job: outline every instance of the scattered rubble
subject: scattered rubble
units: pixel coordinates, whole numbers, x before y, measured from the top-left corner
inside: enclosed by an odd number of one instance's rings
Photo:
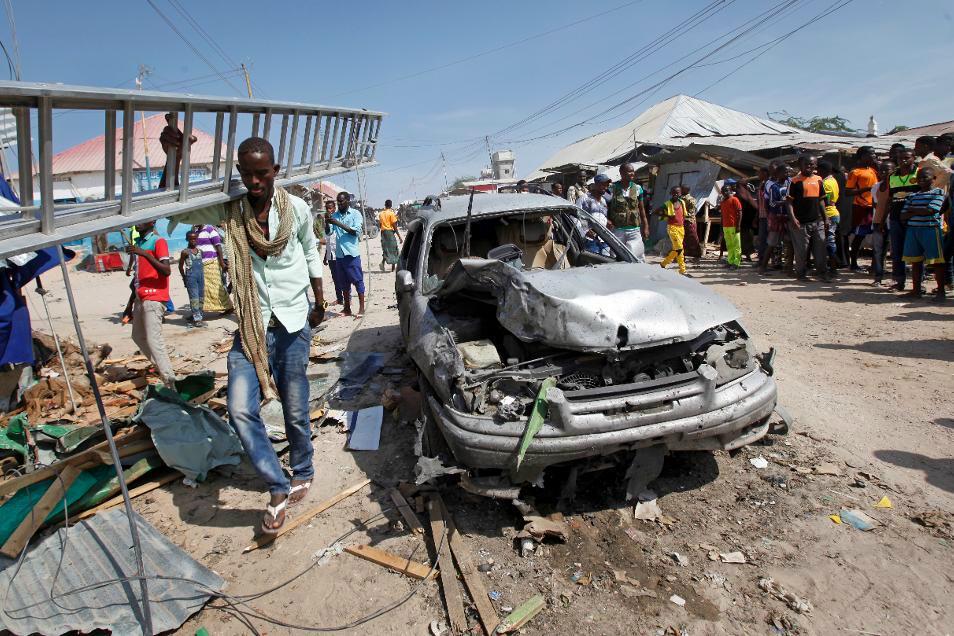
[[[791,592],[771,578],[760,578],[758,582],[758,587],[784,603],[791,609],[799,613],[804,614],[811,613],[812,609],[811,603],[807,600],[802,598]]]

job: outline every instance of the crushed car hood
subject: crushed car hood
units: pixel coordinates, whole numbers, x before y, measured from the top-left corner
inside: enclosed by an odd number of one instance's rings
[[[584,351],[605,351],[648,347],[671,342],[691,340],[707,329],[737,319],[738,311],[731,303],[701,284],[658,267],[644,264],[616,263],[565,269],[520,271],[498,260],[462,259],[451,268],[437,294],[444,296],[468,289],[487,291],[497,298],[497,319],[501,326],[523,341],[544,343],[566,349]]]

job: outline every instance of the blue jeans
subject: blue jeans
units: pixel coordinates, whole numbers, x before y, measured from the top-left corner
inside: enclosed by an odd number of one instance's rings
[[[889,238],[891,251],[892,271],[892,278],[898,285],[903,286],[906,280],[906,265],[903,259],[904,246],[906,230],[905,226],[897,219],[891,218],[889,222]]]
[[[289,333],[280,324],[265,331],[269,361],[283,408],[286,434],[290,447],[290,465],[293,479],[310,480],[314,474],[309,407],[309,383],[306,376],[306,370],[311,342],[311,328],[306,324],[299,332]],[[228,409],[230,421],[255,469],[266,483],[271,494],[288,494],[291,483],[284,473],[270,441],[260,414],[261,390],[255,369],[243,351],[238,332],[228,356]]]
[[[840,215],[836,215],[828,218],[828,228],[826,234],[826,240],[827,250],[829,257],[835,257],[837,254],[837,244],[840,220]]]
[[[204,272],[202,268],[194,266],[186,273],[184,281],[188,293],[193,322],[198,322],[202,321],[204,317],[203,313],[204,303]]]

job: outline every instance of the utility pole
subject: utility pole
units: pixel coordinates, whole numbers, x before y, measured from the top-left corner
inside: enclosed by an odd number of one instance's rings
[[[145,119],[144,112],[140,111],[141,126],[142,138],[144,147],[144,151],[146,174],[146,179],[147,189],[151,189],[152,185],[151,178],[151,173],[148,148],[145,127]],[[141,92],[143,88],[143,80],[152,73],[152,69],[148,65],[140,64],[136,80],[137,89]]]
[[[443,151],[440,153],[443,169],[443,173],[445,185],[445,191],[449,190],[448,178],[446,164],[446,160]]]
[[[485,136],[485,141],[487,149],[489,162],[491,167],[493,166],[493,161],[490,142],[489,140],[489,136]]]
[[[245,64],[241,63],[241,68],[244,74],[247,90],[248,96],[250,99],[253,98],[253,95],[249,72]]]

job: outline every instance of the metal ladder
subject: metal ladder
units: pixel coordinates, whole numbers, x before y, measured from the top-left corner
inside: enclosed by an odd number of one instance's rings
[[[239,198],[246,191],[234,173],[237,144],[248,135],[269,138],[276,147],[276,162],[282,166],[276,185],[311,182],[356,168],[374,165],[377,141],[384,113],[362,110],[263,100],[213,97],[159,92],[121,90],[52,84],[0,81],[0,107],[12,107],[16,121],[16,150],[21,207],[0,207],[0,258],[103,233]],[[77,203],[54,202],[54,112],[65,109],[102,112],[105,133],[103,198]],[[183,138],[188,140],[193,131],[195,116],[214,118],[214,140],[210,179],[190,181],[191,147],[184,142],[180,159],[173,150],[165,157],[165,186],[134,193],[134,122],[138,112],[166,112],[178,120],[181,112]],[[35,120],[37,133],[35,153],[31,129]],[[121,120],[122,134],[117,136],[117,120]],[[281,128],[276,142],[275,127]],[[177,171],[177,179],[168,177]]]

